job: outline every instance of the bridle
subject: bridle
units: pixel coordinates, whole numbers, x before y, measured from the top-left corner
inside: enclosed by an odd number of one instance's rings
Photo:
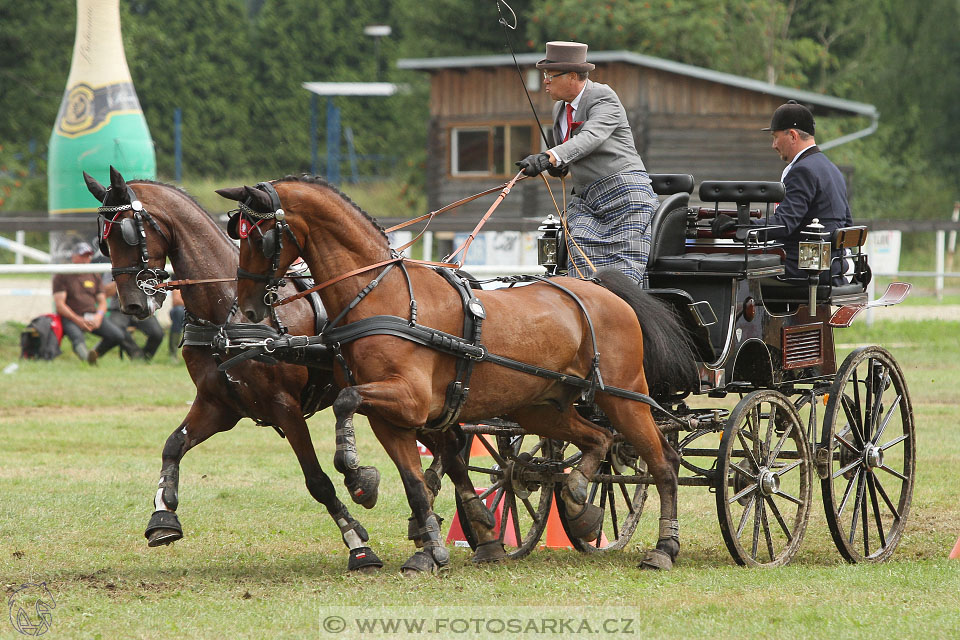
[[[228,235],[235,240],[248,239],[254,230],[261,235],[261,250],[265,258],[272,261],[270,272],[266,274],[260,274],[247,271],[238,266],[237,279],[247,279],[265,283],[264,303],[272,308],[279,298],[278,291],[286,282],[283,277],[275,276],[279,269],[279,260],[283,250],[283,240],[285,235],[289,235],[297,249],[302,254],[302,248],[293,231],[285,219],[285,213],[281,206],[279,197],[271,182],[260,182],[255,186],[270,197],[272,211],[266,213],[257,211],[250,206],[251,198],[237,203],[239,208],[229,212]],[[259,227],[265,220],[275,220],[275,226],[265,232]]]
[[[115,224],[119,226],[122,238],[127,245],[137,247],[139,251],[139,265],[127,267],[113,267],[110,272],[114,277],[125,274],[134,275],[137,286],[148,296],[158,296],[161,304],[166,294],[158,286],[171,276],[164,268],[150,268],[149,263],[149,256],[144,225],[144,219],[169,245],[170,240],[151,215],[147,212],[130,187],[125,186],[129,203],[113,206],[101,205],[98,209],[98,244],[102,255],[109,257],[110,252],[107,240]],[[125,211],[134,211],[132,216],[117,220],[118,216]],[[112,186],[107,189],[103,202],[107,202]]]

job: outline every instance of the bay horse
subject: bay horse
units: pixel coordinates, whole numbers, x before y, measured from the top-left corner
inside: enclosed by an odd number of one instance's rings
[[[273,366],[249,360],[231,369],[229,375],[218,371],[219,355],[211,345],[185,343],[182,354],[197,393],[185,418],[168,438],[163,448],[160,480],[154,502],[155,509],[145,533],[149,547],[169,544],[183,537],[182,527],[177,516],[180,462],[185,453],[214,434],[232,429],[242,417],[250,417],[259,424],[274,426],[290,444],[300,464],[310,496],[324,505],[336,524],[349,551],[348,570],[367,572],[378,570],[383,564],[368,545],[369,535],[337,497],[333,484],[318,462],[304,415],[329,406],[336,393],[331,371],[284,363]],[[168,256],[177,277],[183,279],[205,278],[215,281],[182,287],[182,295],[189,322],[214,327],[228,322],[236,292],[237,247],[194,199],[177,187],[146,180],[127,181],[111,166],[109,189],[84,172],[84,178],[89,192],[102,203],[100,232],[101,250],[111,258],[122,311],[143,320],[162,305],[162,296],[146,291],[137,283],[146,277],[156,277],[164,269]],[[306,298],[284,310],[281,320],[294,331],[312,333],[315,325],[314,312]]]
[[[569,383],[573,377],[603,379],[593,401],[645,461],[660,495],[660,535],[656,548],[649,551],[640,566],[669,569],[680,551],[677,501],[679,458],[653,420],[650,405],[603,392],[603,384],[646,395],[648,388],[643,362],[659,363],[659,375],[695,376],[694,358],[679,323],[658,301],[620,274],[600,272],[599,283],[565,277],[508,289],[474,292],[469,302],[433,267],[399,261],[376,221],[321,177],[288,177],[269,183],[216,190],[218,194],[241,203],[231,224],[241,223],[249,230],[240,250],[238,307],[251,323],[263,320],[277,296],[271,287],[298,255],[306,261],[316,281],[324,283],[319,293],[332,321],[323,335],[342,319],[344,331],[385,317],[459,337],[468,308],[482,318],[482,353],[499,355],[558,374],[548,378],[494,364],[479,356],[473,369],[469,393],[457,418],[463,422],[504,415],[534,434],[575,443],[583,453],[580,465],[566,476],[561,496],[577,538],[595,539],[602,511],[587,501],[587,486],[611,444],[614,435],[581,416],[573,405],[584,389]],[[403,566],[404,573],[429,572],[444,568],[450,558],[440,539],[438,517],[431,511],[434,497],[424,479],[416,445],[417,435],[446,412],[448,382],[454,379],[458,358],[415,342],[400,333],[374,333],[336,345],[344,366],[334,371],[342,388],[333,406],[338,428],[350,427],[355,413],[366,415],[376,436],[398,468],[423,546]],[[441,455],[457,458],[445,468],[464,504],[476,495],[453,444]],[[467,512],[481,547],[495,539],[493,516],[476,500]],[[642,324],[666,339],[645,342]]]

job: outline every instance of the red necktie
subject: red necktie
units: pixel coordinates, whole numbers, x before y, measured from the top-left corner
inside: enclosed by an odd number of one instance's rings
[[[566,116],[567,128],[565,137],[564,142],[568,141],[572,132],[573,122],[573,113],[574,109],[571,103],[567,103],[566,108]]]

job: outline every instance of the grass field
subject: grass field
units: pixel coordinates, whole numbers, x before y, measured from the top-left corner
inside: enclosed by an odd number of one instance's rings
[[[960,561],[946,559],[960,532],[960,433],[956,421],[960,397],[960,321],[862,324],[838,333],[838,360],[852,344],[887,345],[905,370],[915,409],[918,439],[917,482],[907,533],[892,561],[881,565],[846,565],[833,548],[817,495],[804,546],[789,568],[750,571],[733,565],[719,533],[712,494],[700,488],[680,488],[682,554],[676,570],[665,574],[643,573],[634,567],[656,537],[656,500],[652,497],[629,548],[600,557],[559,550],[535,550],[526,560],[476,568],[464,549],[452,549],[452,569],[443,576],[404,580],[397,571],[413,549],[405,539],[408,512],[396,471],[360,419],[358,426],[362,458],[382,471],[381,500],[374,510],[351,509],[373,535],[373,545],[387,566],[376,576],[345,575],[346,553],[336,528],[308,494],[290,447],[272,431],[246,420],[187,454],[181,467],[180,516],[186,537],[172,546],[149,550],[142,535],[150,514],[165,438],[181,421],[195,392],[184,367],[162,356],[148,366],[109,356],[96,369],[85,366],[68,352],[52,363],[20,362],[16,372],[0,376],[0,573],[8,597],[19,596],[20,585],[45,583],[54,601],[47,638],[257,638],[382,637],[373,631],[362,636],[353,619],[427,619],[426,631],[399,631],[391,637],[501,637],[510,618],[533,624],[531,636],[657,637],[903,637],[954,638],[960,629]],[[320,458],[330,472],[334,446],[331,413],[326,410],[309,421]],[[17,361],[17,325],[0,329],[0,367]],[[436,505],[449,526],[454,510],[452,492],[446,485]],[[0,638],[20,637],[9,620],[0,620]],[[539,624],[554,617],[569,621],[555,633]],[[342,617],[349,626],[340,634],[330,621]]]

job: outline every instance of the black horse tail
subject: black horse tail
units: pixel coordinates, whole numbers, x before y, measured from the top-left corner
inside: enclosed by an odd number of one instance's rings
[[[643,337],[643,366],[650,393],[653,397],[662,397],[672,394],[693,391],[699,388],[699,375],[693,342],[683,323],[672,307],[640,288],[634,279],[615,269],[607,268],[598,271],[592,279],[628,303],[634,310],[641,326]]]

